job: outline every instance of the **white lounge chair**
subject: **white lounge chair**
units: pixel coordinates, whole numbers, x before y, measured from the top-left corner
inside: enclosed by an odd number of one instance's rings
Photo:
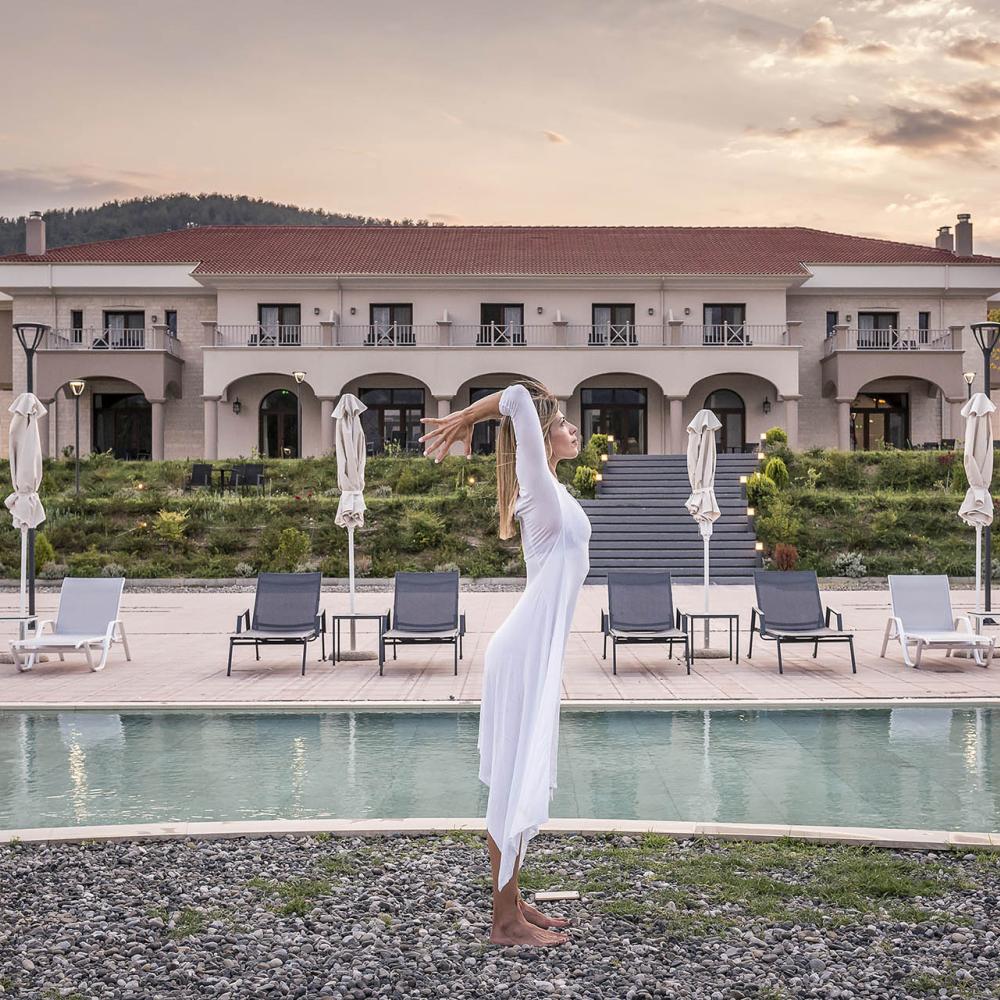
[[[65,652],[84,652],[91,670],[98,671],[104,668],[112,645],[118,641],[122,644],[127,661],[131,659],[125,631],[119,617],[124,578],[64,578],[61,589],[56,621],[44,620],[39,622],[36,634],[32,637],[11,642],[11,652],[19,671],[26,671],[33,667],[40,653],[56,652],[62,662]],[[100,661],[95,663],[94,654],[97,650],[101,651]],[[51,630],[48,634],[42,634],[46,626]]]
[[[994,652],[996,637],[976,635],[970,617],[954,615],[951,604],[949,581],[947,575],[888,575],[892,614],[886,626],[880,655],[884,658],[890,639],[899,639],[904,662],[910,667],[919,667],[923,651],[928,648],[946,648],[949,654],[956,648],[971,651],[977,665],[988,667]],[[916,646],[912,660],[908,646]],[[985,662],[982,656],[986,649]]]

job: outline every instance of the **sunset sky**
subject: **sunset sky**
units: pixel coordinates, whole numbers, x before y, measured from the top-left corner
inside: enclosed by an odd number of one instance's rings
[[[961,211],[973,213],[976,251],[1000,253],[1000,17],[994,0],[854,0],[714,3],[695,0],[400,0],[172,1],[44,0],[4,6],[4,113],[0,122],[0,216],[176,191],[245,194],[327,210],[458,223],[736,225],[793,224],[924,243]]]

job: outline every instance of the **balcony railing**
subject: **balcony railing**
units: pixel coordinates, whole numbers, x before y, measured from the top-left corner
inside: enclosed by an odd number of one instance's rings
[[[518,323],[492,323],[475,325],[455,324],[450,327],[450,343],[455,346],[478,346],[501,347],[524,346],[553,346],[555,342],[554,329],[545,325],[528,326]]]
[[[387,347],[429,345],[439,344],[439,330],[437,325],[389,324],[372,324],[368,325],[338,327],[337,344],[349,346],[366,346]]]
[[[785,345],[789,343],[787,326],[783,324],[732,324],[724,323],[709,325],[690,325],[686,324],[681,327],[681,344],[689,346],[722,347],[744,347]]]
[[[827,356],[838,350],[921,351],[938,351],[955,349],[954,339],[951,330],[914,329],[910,328],[873,329],[841,328],[838,334],[827,338],[824,345],[824,352]]]
[[[128,329],[72,328],[48,330],[40,350],[73,350],[150,351],[159,350],[180,357],[178,338],[161,328],[151,329]]]
[[[297,324],[269,325],[255,324],[216,325],[214,342],[216,346],[255,347],[269,348],[283,347],[321,346],[322,342],[322,329],[319,325],[309,326]]]
[[[566,342],[568,346],[609,347],[648,346],[662,345],[664,341],[662,326],[654,325],[638,326],[634,324],[591,324],[589,325],[571,325],[566,327]]]

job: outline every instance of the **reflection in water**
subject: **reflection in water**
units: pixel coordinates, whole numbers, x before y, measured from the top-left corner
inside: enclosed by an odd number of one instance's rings
[[[477,713],[353,711],[322,713],[0,713],[0,829],[114,823],[328,817],[361,818],[484,816],[488,789],[478,781]],[[1000,817],[997,775],[999,710],[963,707],[957,708],[633,711],[564,711],[560,725],[556,791],[551,816],[902,827],[994,831]]]

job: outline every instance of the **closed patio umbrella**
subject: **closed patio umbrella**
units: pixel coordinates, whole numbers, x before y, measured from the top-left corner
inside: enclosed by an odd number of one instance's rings
[[[965,419],[964,466],[969,484],[967,492],[958,512],[963,521],[975,527],[976,531],[976,612],[981,611],[982,569],[982,530],[993,521],[993,501],[989,491],[993,472],[993,439],[991,415],[997,408],[984,393],[975,393],[962,408],[961,414]]]
[[[36,528],[46,517],[38,492],[41,482],[43,465],[38,421],[47,411],[35,395],[27,392],[19,395],[9,407],[12,418],[9,431],[10,472],[14,491],[4,501],[11,513],[13,526],[21,531],[20,615],[27,615],[27,543],[29,530]]]
[[[338,477],[338,484],[341,494],[334,523],[348,530],[350,611],[355,614],[355,570],[354,529],[364,525],[364,513],[366,506],[363,495],[365,483],[366,443],[360,416],[367,408],[354,394],[346,393],[341,396],[332,414],[336,422],[336,450]],[[351,652],[354,658],[369,658],[375,654],[355,652],[356,633],[353,619],[350,623]]]
[[[698,524],[703,543],[704,607],[706,614],[709,609],[709,541],[712,534],[714,521],[721,515],[714,489],[716,462],[716,444],[715,433],[721,426],[721,422],[711,410],[701,409],[688,425],[687,469],[692,492],[685,504],[686,508]],[[705,644],[707,648],[709,623],[705,620]]]

